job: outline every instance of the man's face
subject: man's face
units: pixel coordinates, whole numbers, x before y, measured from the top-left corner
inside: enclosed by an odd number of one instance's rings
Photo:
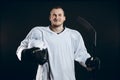
[[[63,25],[63,24],[65,20],[66,19],[64,15],[64,11],[60,8],[56,9],[52,9],[50,13],[50,18],[49,18],[51,22],[51,25],[54,26],[58,26]]]

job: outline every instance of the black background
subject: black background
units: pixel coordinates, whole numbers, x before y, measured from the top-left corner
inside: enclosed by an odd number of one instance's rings
[[[1,47],[0,58],[1,63],[0,65],[1,69],[0,72],[1,72],[0,76],[1,76],[0,80],[9,80],[7,79],[16,80],[25,80],[26,77],[30,75],[30,73],[26,74],[28,73],[26,72],[28,68],[22,65],[21,64],[18,59],[16,55],[16,50],[20,43],[31,29],[36,26],[47,26],[50,24],[49,19],[49,12],[52,7],[59,5],[63,7],[65,11],[66,19],[67,19],[65,23],[66,26],[77,30],[80,31],[80,26],[76,26],[74,22],[78,16],[80,16],[87,20],[94,27],[97,32],[97,49],[96,47],[97,52],[93,54],[101,58],[101,68],[99,72],[97,74],[97,80],[119,80],[119,59],[120,37],[119,38],[120,30],[120,22],[119,24],[120,18],[120,12],[119,1],[115,0],[111,1],[107,0],[95,0],[87,1],[89,0],[73,1],[23,1],[10,1],[4,0],[6,1],[1,2],[1,8],[0,15],[1,13],[0,24],[0,42],[0,49]],[[82,67],[82,70],[78,64],[76,64],[76,74],[77,80],[86,80],[86,78],[82,76],[86,75],[86,77],[87,77],[86,73]]]

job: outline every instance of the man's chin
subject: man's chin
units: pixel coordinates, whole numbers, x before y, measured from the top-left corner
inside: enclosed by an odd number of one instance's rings
[[[55,24],[52,26],[57,27],[58,27],[62,25],[63,24]]]

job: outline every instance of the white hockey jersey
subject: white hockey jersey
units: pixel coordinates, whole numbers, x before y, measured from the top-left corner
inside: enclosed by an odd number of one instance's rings
[[[90,57],[90,55],[91,54],[87,53],[86,47],[85,47],[83,39],[81,35],[78,31],[70,29],[65,27],[65,30],[59,34],[56,33],[50,30],[49,26],[47,27],[43,27],[40,26],[33,28],[26,37],[21,43],[17,50],[17,55],[20,61],[21,59],[21,52],[22,50],[30,47],[31,40],[32,41],[36,42],[43,41],[46,46],[48,49],[49,58],[49,62],[47,62],[43,65],[39,65],[37,72],[36,79],[37,80],[76,80],[75,77],[75,71],[74,62],[76,61],[78,62],[85,67],[86,67],[85,63],[86,59]],[[39,45],[41,44],[36,44]]]

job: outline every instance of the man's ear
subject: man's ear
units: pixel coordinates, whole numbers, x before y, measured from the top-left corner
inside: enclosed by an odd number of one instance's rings
[[[64,21],[66,21],[66,16],[64,16]]]

